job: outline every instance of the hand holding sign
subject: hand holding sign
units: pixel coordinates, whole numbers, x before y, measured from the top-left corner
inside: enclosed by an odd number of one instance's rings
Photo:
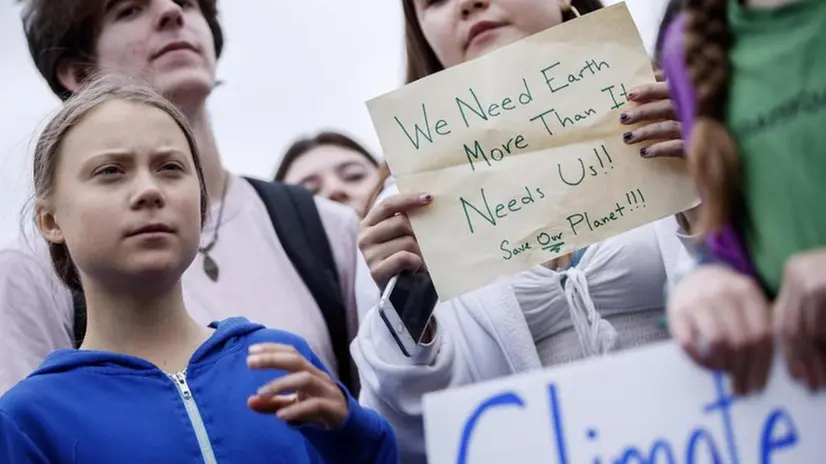
[[[814,389],[826,387],[826,250],[821,249],[794,256],[788,261],[780,294],[775,304],[774,315],[779,334],[783,343],[792,376],[805,382],[808,387]]]
[[[370,211],[362,221],[358,244],[370,269],[372,277],[380,289],[384,289],[391,277],[403,271],[417,272],[424,269],[424,261],[407,215],[408,211],[428,205],[433,200],[428,194],[398,194],[386,199]]]
[[[625,131],[642,138],[646,136],[620,123],[620,112],[641,108],[628,101],[628,90],[654,81],[650,62],[625,4],[618,4],[553,28],[493,52],[481,58],[438,73],[367,103],[388,162],[402,193],[428,192],[434,196],[431,206],[408,214],[420,247],[441,298],[448,299],[484,285],[503,275],[512,274],[605,238],[689,208],[697,203],[695,188],[682,159],[642,159],[638,149],[622,141]]]
[[[669,323],[673,336],[695,362],[710,369],[730,372],[733,376],[734,393],[741,394],[762,390],[768,378],[772,356],[773,342],[769,301],[753,279],[722,266],[705,264],[683,279],[677,287],[668,304]]]
[[[667,82],[658,82],[643,85],[632,90],[628,95],[630,101],[641,104],[638,107],[624,111],[620,115],[621,123],[628,125],[651,121],[657,121],[623,134],[624,139],[631,144],[643,142],[654,142],[640,149],[640,155],[647,158],[666,157],[684,157],[684,143],[681,137],[681,125],[677,118],[674,104],[670,97]]]

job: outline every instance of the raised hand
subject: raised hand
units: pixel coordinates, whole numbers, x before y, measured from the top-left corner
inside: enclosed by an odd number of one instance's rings
[[[257,393],[248,399],[249,408],[262,413],[273,413],[282,420],[313,423],[328,428],[340,427],[346,420],[348,415],[348,404],[346,396],[329,375],[314,365],[292,346],[273,343],[263,343],[250,347],[247,362],[250,369],[276,369],[288,372],[285,376],[276,379],[260,388]]]
[[[401,193],[388,198],[371,210],[361,222],[361,230],[358,243],[374,279],[379,288],[383,289],[392,276],[404,270],[415,272],[424,269],[424,263],[419,246],[406,213],[410,210],[428,205],[433,201],[429,194],[407,194]]]

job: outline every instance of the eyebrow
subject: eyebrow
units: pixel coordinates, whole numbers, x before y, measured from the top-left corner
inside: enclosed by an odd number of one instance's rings
[[[106,0],[104,4],[103,9],[104,14],[109,12],[115,6],[123,0]]]
[[[343,162],[339,164],[335,167],[335,170],[340,171],[354,166],[359,168],[366,169],[365,163],[360,162],[360,161],[349,160]]]
[[[311,182],[319,182],[320,180],[319,176],[316,174],[311,174],[299,179],[298,184],[303,184]]]
[[[85,166],[101,160],[101,159],[115,161],[132,161],[135,157],[135,152],[131,150],[115,149],[102,151],[88,158],[83,164]],[[169,147],[153,151],[150,156],[151,160],[155,161],[159,159],[168,158],[174,156],[186,157],[186,153],[176,148]]]
[[[109,12],[118,5],[128,0],[106,0],[105,4],[104,2],[103,13],[105,14]]]

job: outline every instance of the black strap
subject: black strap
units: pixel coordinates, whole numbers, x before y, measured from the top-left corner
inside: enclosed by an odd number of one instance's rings
[[[74,311],[73,323],[73,327],[75,348],[79,348],[84,340],[86,329],[87,319],[85,299],[83,292],[71,291]]]
[[[347,326],[346,310],[343,300],[338,272],[331,247],[312,194],[302,187],[250,178],[246,178],[255,189],[265,205],[276,233],[291,262],[307,286],[320,309],[328,329],[334,354],[337,362],[339,380],[356,396],[359,388],[353,378],[353,371],[349,354],[349,340]]]

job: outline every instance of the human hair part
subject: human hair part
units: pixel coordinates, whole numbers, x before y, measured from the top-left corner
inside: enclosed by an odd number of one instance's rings
[[[133,79],[115,75],[92,76],[79,91],[66,101],[54,117],[49,121],[36,142],[33,160],[33,181],[35,202],[42,205],[49,204],[53,197],[55,188],[55,181],[62,153],[62,146],[66,136],[91,112],[105,103],[113,101],[122,101],[154,107],[162,111],[171,117],[185,135],[192,157],[195,172],[199,181],[201,225],[206,221],[208,198],[197,143],[184,115],[171,103],[149,87]],[[49,242],[49,252],[54,270],[62,282],[73,291],[82,292],[80,276],[66,244]],[[40,208],[35,208],[36,216]]]
[[[689,165],[703,200],[700,207],[697,231],[702,234],[719,232],[732,217],[733,213],[741,206],[742,200],[740,188],[740,162],[736,143],[725,124],[730,74],[729,52],[733,41],[729,28],[727,16],[729,0],[686,0],[685,5],[686,19],[685,28],[686,46],[685,53],[688,72],[696,94],[696,121],[688,141],[688,155]]]
[[[384,186],[386,182],[392,175],[390,171],[389,166],[385,160],[379,165],[379,175],[376,183],[368,199],[365,210],[365,214],[373,207],[374,207],[377,199],[384,190]]]
[[[283,155],[279,166],[274,177],[275,180],[280,181],[284,180],[292,165],[303,155],[313,149],[322,146],[336,146],[356,152],[363,156],[372,166],[378,166],[378,162],[370,152],[362,145],[350,137],[342,133],[333,131],[323,131],[313,136],[301,138],[293,142]]]
[[[414,0],[402,0],[405,24],[406,70],[406,80],[408,84],[443,70],[444,67],[425,38],[415,10]],[[572,0],[571,4],[582,16],[603,8],[601,0]],[[576,18],[576,14],[571,10],[563,10],[563,22]],[[558,1],[556,0],[543,0],[547,1]]]
[[[83,70],[84,77],[91,76],[96,62],[95,43],[100,33],[102,17],[102,0],[17,0],[23,7],[22,15],[23,27],[30,54],[36,67],[55,95],[65,101],[73,93],[63,85],[58,77],[58,68],[63,60],[75,60],[87,69]],[[218,17],[217,0],[198,0],[198,5],[212,34],[216,58],[220,57],[223,48],[224,38]]]

